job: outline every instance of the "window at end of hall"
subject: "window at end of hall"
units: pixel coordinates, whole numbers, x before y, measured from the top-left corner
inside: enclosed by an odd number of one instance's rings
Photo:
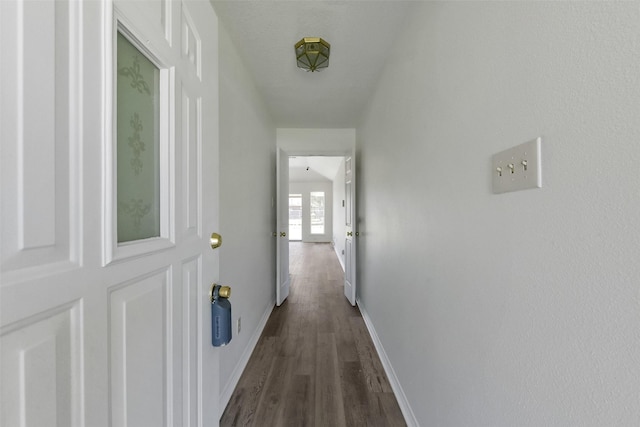
[[[289,241],[298,241],[302,240],[302,194],[289,194]]]
[[[310,192],[310,214],[311,234],[325,234],[325,192]]]

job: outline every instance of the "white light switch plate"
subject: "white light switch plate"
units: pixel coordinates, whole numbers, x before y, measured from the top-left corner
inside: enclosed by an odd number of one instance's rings
[[[541,137],[511,148],[496,154],[492,156],[493,193],[502,193],[533,188],[538,188],[542,187],[541,167]]]

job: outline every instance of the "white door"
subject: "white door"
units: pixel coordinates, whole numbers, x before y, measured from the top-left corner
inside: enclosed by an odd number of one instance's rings
[[[345,269],[344,292],[346,297],[352,305],[356,306],[356,243],[355,239],[359,234],[356,228],[356,212],[355,203],[356,199],[355,166],[355,149],[352,155],[346,157],[345,162],[345,223],[346,227],[345,246]]]
[[[208,236],[218,226],[217,133],[217,21],[209,2],[148,1],[140,2],[16,1],[0,1],[2,194],[0,313],[0,425],[93,426],[212,426],[218,424],[218,353],[210,344],[209,284],[218,278],[218,256],[208,246]]]
[[[289,263],[289,239],[288,235],[289,225],[288,210],[289,196],[289,159],[287,153],[281,149],[278,149],[277,154],[277,211],[276,215],[277,219],[277,247],[276,302],[279,307],[288,296],[290,286]]]

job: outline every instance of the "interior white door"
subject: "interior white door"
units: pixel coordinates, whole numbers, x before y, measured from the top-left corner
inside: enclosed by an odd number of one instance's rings
[[[351,155],[347,156],[345,160],[345,226],[346,230],[345,243],[345,263],[344,292],[346,297],[352,305],[356,305],[356,238],[359,234],[356,227],[356,209],[355,205],[356,201],[355,162],[355,149]]]
[[[0,304],[0,425],[95,426],[211,426],[218,424],[218,352],[210,346],[211,334],[208,288],[218,277],[218,255],[208,247],[208,234],[218,227],[217,132],[217,21],[209,2],[159,0],[142,2],[0,1],[2,176],[2,222]],[[145,122],[145,114],[134,112],[123,120],[117,106],[118,78],[143,97],[148,95],[156,121]],[[126,192],[141,188],[135,180],[125,183],[122,168],[144,175],[150,169],[152,190],[132,197]],[[120,64],[116,55],[128,49],[131,53]],[[124,129],[125,144],[116,143]]]
[[[278,149],[277,154],[277,210],[276,214],[277,220],[277,245],[276,268],[277,272],[276,276],[276,302],[279,307],[288,296],[290,286],[289,263],[289,239],[288,235],[289,227],[288,209],[289,183],[289,159],[287,154],[283,149]]]
[[[210,2],[199,0],[183,0],[174,2],[179,23],[172,20],[174,43],[180,55],[175,72],[182,85],[181,100],[175,103],[181,105],[181,114],[176,119],[182,142],[175,147],[183,153],[175,157],[181,164],[182,178],[176,180],[182,191],[175,191],[183,196],[177,200],[176,210],[182,210],[182,215],[177,215],[177,219],[182,223],[183,244],[186,249],[175,263],[182,270],[176,279],[182,286],[177,289],[182,293],[182,338],[174,343],[176,353],[182,351],[182,377],[182,386],[175,389],[176,407],[182,408],[182,418],[176,417],[175,426],[217,426],[223,409],[219,407],[219,349],[212,347],[211,305],[209,295],[211,285],[219,280],[219,253],[211,248],[210,234],[219,230],[219,169],[218,20]],[[159,0],[160,5],[166,4],[166,0]]]

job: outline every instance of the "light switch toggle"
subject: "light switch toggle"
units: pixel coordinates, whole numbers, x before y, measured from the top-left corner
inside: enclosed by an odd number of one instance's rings
[[[541,137],[532,140],[495,154],[492,158],[492,185],[494,193],[502,193],[533,188],[538,188],[542,187],[541,171]]]

